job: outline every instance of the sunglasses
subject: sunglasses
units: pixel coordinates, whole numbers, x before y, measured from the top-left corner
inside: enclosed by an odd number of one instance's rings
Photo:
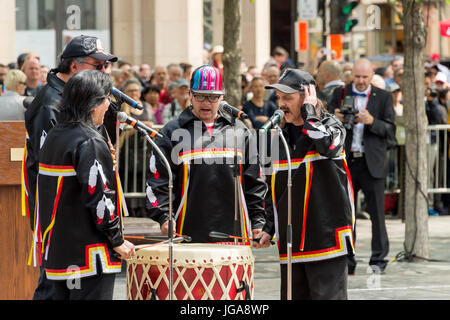
[[[106,62],[103,64],[93,64],[86,62],[83,63],[86,64],[96,67],[94,68],[99,71],[100,71],[104,68],[107,69],[110,63],[111,62]]]
[[[220,97],[220,95],[209,96],[201,95],[195,95],[194,93],[193,97],[199,102],[205,102],[203,101],[208,100],[210,103],[214,103],[218,101]]]

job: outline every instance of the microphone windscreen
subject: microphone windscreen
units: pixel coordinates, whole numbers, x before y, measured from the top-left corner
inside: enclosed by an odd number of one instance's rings
[[[283,111],[284,110],[278,109],[273,113],[279,115],[281,119],[282,118],[285,116],[285,115]]]
[[[126,122],[126,121],[128,118],[127,114],[124,112],[118,112],[117,115],[117,119],[122,122]]]

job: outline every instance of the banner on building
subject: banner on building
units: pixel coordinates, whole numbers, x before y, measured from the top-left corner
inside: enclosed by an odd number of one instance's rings
[[[295,24],[295,47],[297,52],[308,51],[308,44],[309,40],[308,31],[308,22],[306,21],[297,21]]]
[[[338,59],[338,60],[342,58],[343,48],[343,35],[337,34],[330,34],[329,37],[330,50],[336,52],[336,59]]]

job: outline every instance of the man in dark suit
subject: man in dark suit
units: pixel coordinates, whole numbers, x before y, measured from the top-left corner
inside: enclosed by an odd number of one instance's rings
[[[395,136],[394,112],[392,98],[390,94],[385,91],[370,85],[371,80],[374,73],[370,61],[366,59],[359,59],[354,65],[352,72],[353,82],[345,87],[335,89],[329,108],[330,112],[335,114],[344,124],[347,129],[345,148],[356,200],[359,189],[363,191],[367,205],[367,209],[371,219],[372,226],[371,257],[369,263],[374,272],[383,272],[387,264],[386,257],[389,251],[389,242],[385,224],[384,201],[384,194],[385,180],[388,170],[387,146],[389,138]],[[355,113],[353,121],[348,115],[344,118],[343,105],[352,106]],[[356,265],[355,257],[348,257],[348,273],[353,275]],[[354,231],[354,242],[356,235]]]

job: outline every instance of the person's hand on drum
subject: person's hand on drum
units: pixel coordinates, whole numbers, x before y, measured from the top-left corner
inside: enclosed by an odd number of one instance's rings
[[[133,256],[135,255],[135,248],[134,244],[126,240],[125,240],[123,244],[117,247],[113,248],[114,251],[120,255],[120,258],[125,260],[129,259]]]
[[[266,248],[270,247],[271,243],[272,236],[269,234],[263,231],[259,232],[257,237],[255,237],[260,239],[258,243],[254,241],[253,244],[255,248]]]

